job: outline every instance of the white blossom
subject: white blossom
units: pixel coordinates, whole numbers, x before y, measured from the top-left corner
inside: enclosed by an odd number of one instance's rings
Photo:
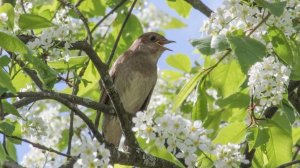
[[[245,159],[245,156],[241,154],[240,149],[240,145],[236,144],[232,144],[230,143],[226,145],[217,145],[215,151],[214,149],[213,154],[215,154],[217,158],[217,159],[214,163],[215,167],[218,168],[224,168],[222,167],[231,168],[236,168],[240,167],[240,164],[243,163],[247,164],[249,161]]]
[[[0,22],[6,22],[8,19],[8,17],[6,13],[0,13]]]
[[[290,69],[281,63],[274,57],[270,56],[263,59],[263,61],[255,63],[250,69],[248,73],[249,77],[248,85],[250,89],[250,93],[253,97],[259,101],[259,105],[263,107],[269,107],[273,105],[278,105],[282,101],[283,95],[286,91],[286,87],[287,87],[289,82],[289,78],[291,71]]]
[[[206,135],[210,132],[204,128],[201,121],[192,121],[185,119],[181,116],[167,113],[161,117],[157,117],[153,123],[153,113],[151,116],[145,117],[148,114],[139,111],[133,119],[134,126],[133,131],[137,133],[137,135],[146,140],[147,144],[151,140],[155,141],[155,144],[159,147],[166,145],[169,152],[172,153],[179,158],[184,158],[185,164],[189,167],[195,167],[197,162],[197,158],[196,151],[206,152],[210,152],[211,144],[211,140]]]
[[[113,166],[109,165],[109,160],[110,154],[109,150],[105,148],[104,144],[99,144],[99,143],[95,138],[92,142],[88,141],[81,141],[81,145],[80,143],[76,143],[79,145],[80,144],[79,151],[77,148],[76,153],[77,155],[80,154],[80,159],[78,159],[75,165],[75,167],[87,167],[91,168],[102,167],[111,167]]]

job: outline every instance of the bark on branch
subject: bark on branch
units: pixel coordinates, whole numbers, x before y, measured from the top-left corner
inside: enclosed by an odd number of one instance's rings
[[[193,6],[193,8],[199,11],[205,15],[205,16],[210,17],[212,13],[214,13],[213,11],[200,0],[185,0],[186,2]]]

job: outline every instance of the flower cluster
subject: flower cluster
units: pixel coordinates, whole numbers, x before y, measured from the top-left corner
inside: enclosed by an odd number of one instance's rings
[[[112,168],[112,167],[109,163],[110,152],[109,150],[105,148],[104,144],[99,144],[99,143],[95,138],[92,142],[92,143],[88,141],[80,141],[79,139],[74,143],[78,146],[79,146],[75,152],[78,156],[80,153],[80,159],[78,159],[75,165],[75,167],[88,167],[92,168],[101,167]]]
[[[232,167],[236,168],[240,167],[240,163],[248,164],[250,162],[244,158],[246,157],[240,153],[240,145],[230,143],[226,145],[217,145],[214,151],[213,150],[213,154],[217,156],[217,159],[214,163],[215,167],[217,168],[228,167]]]
[[[134,126],[133,131],[140,137],[146,140],[147,143],[154,141],[156,146],[160,148],[162,147],[166,147],[168,151],[178,158],[184,159],[185,164],[189,167],[197,167],[197,157],[199,152],[203,153],[207,153],[214,154],[217,159],[215,163],[216,166],[224,165],[228,167],[234,167],[242,162],[247,163],[244,157],[239,151],[240,146],[236,144],[220,145],[215,146],[211,143],[211,139],[206,136],[211,132],[204,128],[201,121],[191,121],[184,118],[178,115],[170,114],[166,114],[153,120],[153,113],[145,112],[138,112],[133,119]]]
[[[59,57],[63,57],[67,62],[71,55],[69,49],[71,47],[71,43],[75,40],[72,38],[74,30],[76,27],[75,20],[73,20],[67,15],[68,11],[68,9],[62,9],[57,12],[53,21],[53,23],[56,25],[53,27],[43,29],[42,33],[41,33],[40,37],[34,39],[36,40],[27,43],[28,47],[33,51],[38,51],[39,48],[41,48],[45,51],[46,51],[52,56],[47,59],[51,60],[55,59]],[[66,42],[63,51],[62,49],[52,48],[54,44],[54,40],[61,40]]]
[[[146,0],[141,6],[140,10],[137,14],[137,16],[139,19],[139,20],[143,22],[145,32],[156,31],[167,24],[170,20],[172,18],[162,11],[158,10],[153,4],[149,4]]]
[[[290,69],[278,61],[275,57],[272,56],[264,58],[262,62],[258,62],[251,67],[248,73],[249,77],[248,85],[250,89],[250,93],[254,98],[259,100],[259,104],[264,107],[269,107],[272,105],[278,105],[281,101],[283,99],[283,95],[289,82],[289,77],[291,72]]]
[[[6,13],[0,13],[0,22],[6,22],[8,19],[8,17]]]
[[[196,151],[209,151],[210,149],[211,143],[210,139],[206,136],[207,130],[203,128],[202,123],[199,121],[192,122],[178,115],[166,114],[164,116],[156,118],[155,123],[152,119],[154,114],[148,113],[138,112],[135,118],[132,119],[135,124],[135,128],[134,126],[132,131],[137,132],[137,135],[148,140],[145,142],[149,142],[150,140],[154,140],[156,145],[159,147],[167,146],[167,150],[172,153],[179,158],[184,158],[185,162],[189,167],[193,167],[196,163],[197,159]]]
[[[32,142],[39,143],[46,146],[51,148],[56,149],[63,135],[62,133],[64,129],[68,128],[67,116],[61,116],[59,111],[62,107],[58,104],[54,104],[50,102],[44,101],[37,102],[28,110],[29,107],[25,107],[20,110],[20,114],[23,119],[18,119],[22,129],[22,137]],[[41,167],[45,164],[45,167],[58,167],[63,163],[65,158],[61,157],[54,153],[44,151],[31,146],[30,147],[30,151],[23,157],[22,164],[27,167]],[[14,117],[10,119],[15,119]]]
[[[32,142],[40,143],[46,147],[50,147],[57,150],[59,144],[63,137],[63,132],[69,128],[69,117],[65,115],[60,114],[61,106],[57,104],[41,102],[36,102],[34,106],[31,107],[30,111],[26,110],[26,108],[21,111],[22,118],[26,119],[18,122],[21,123],[22,130],[22,134],[24,138]],[[75,131],[80,131],[80,134],[75,134],[72,139],[72,156],[80,156],[75,165],[75,167],[111,167],[109,164],[109,160],[110,154],[109,150],[105,148],[104,144],[101,144],[95,140],[91,140],[88,128],[83,128],[83,124],[82,120],[77,117],[74,117],[73,126]],[[51,152],[46,152],[37,148],[30,146],[30,151],[23,157],[22,164],[27,167],[59,167],[66,162],[66,158]]]
[[[211,35],[224,34],[224,35],[228,32],[238,29],[249,30],[258,24],[257,19],[266,17],[266,12],[257,8],[256,6],[244,3],[239,0],[225,0],[220,8],[218,8],[216,12],[212,14],[210,18],[206,20],[201,30]],[[293,27],[293,19],[299,17],[300,11],[299,9],[300,3],[298,0],[287,0],[286,11],[279,17],[272,15],[270,17],[267,21],[267,23],[260,26],[257,31],[252,34],[253,37],[262,41],[263,41],[262,37],[263,33],[265,33],[267,29],[267,25],[275,25],[283,30],[283,31],[288,37],[297,31]]]

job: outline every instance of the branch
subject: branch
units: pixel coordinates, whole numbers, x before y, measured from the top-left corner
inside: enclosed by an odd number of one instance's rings
[[[290,83],[288,87],[288,99],[300,115],[300,81],[290,81]]]
[[[73,88],[72,95],[75,96],[77,95],[79,90],[79,86],[81,82],[81,80],[80,80],[84,74],[86,70],[89,63],[89,61],[87,61],[82,69],[80,70],[77,78],[74,78],[74,83],[75,83]],[[72,144],[72,139],[74,132],[73,126],[74,124],[74,111],[71,111],[70,116],[69,134],[68,141],[67,154],[71,154]],[[75,74],[73,75],[76,75],[76,72],[74,72]],[[98,113],[98,110],[97,111]]]
[[[109,12],[99,21],[98,21],[94,27],[92,28],[91,33],[93,33],[101,23],[105,20],[113,13],[127,1],[128,0],[124,0],[122,1],[118,4]]]
[[[6,136],[7,137],[18,140],[24,142],[25,142],[32,145],[34,147],[39,149],[44,150],[55,153],[62,156],[69,158],[73,158],[73,156],[62,153],[54,149],[50,148],[47,147],[38,143],[35,143],[30,141],[26,139],[21,138],[16,136],[10,135],[5,134],[4,132],[0,131],[1,134]]]
[[[68,159],[68,161],[64,163],[64,164],[59,167],[60,168],[73,168],[75,163],[77,162],[77,158],[73,158],[75,157]]]
[[[5,162],[4,160],[3,166],[2,164],[3,168],[26,168],[13,161],[10,161],[6,160]]]
[[[112,60],[119,42],[121,36],[127,22],[130,16],[135,5],[137,1],[138,0],[134,0],[134,1],[131,6],[122,25],[117,37],[112,50],[108,60],[107,63],[108,67],[109,66]]]
[[[37,86],[40,90],[44,90],[43,87],[43,83],[38,76],[36,71],[34,70],[32,70],[26,67],[26,65],[23,61],[15,59],[15,56],[11,54],[13,58],[14,61],[17,62],[17,63],[24,71],[33,81]]]
[[[48,99],[56,100],[60,102],[60,101],[62,98],[71,102],[72,103],[80,105],[96,110],[100,110],[104,112],[105,113],[112,114],[111,111],[112,107],[107,105],[102,104],[91,100],[89,99],[83,98],[76,96],[62,93],[52,92],[17,92],[17,94],[15,95],[11,93],[4,93],[4,94],[0,96],[0,99],[7,98],[15,97],[24,98],[32,98],[32,100],[27,99],[22,102],[22,105],[27,103],[30,102],[30,103],[37,100]],[[19,105],[20,103],[16,104]]]
[[[210,17],[212,13],[214,13],[213,11],[200,0],[185,0],[186,2],[193,6],[194,9],[196,9],[205,15],[205,16]]]
[[[300,163],[300,160],[295,160],[290,162],[289,162],[281,165],[276,168],[283,168],[287,167]]]

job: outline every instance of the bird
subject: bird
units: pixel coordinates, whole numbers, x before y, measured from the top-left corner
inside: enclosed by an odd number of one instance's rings
[[[116,90],[120,97],[122,103],[124,107],[125,111],[133,115],[140,111],[145,111],[149,103],[153,90],[157,80],[157,64],[159,59],[163,52],[167,50],[173,51],[163,45],[176,42],[167,39],[163,36],[155,32],[147,32],[138,37],[132,44],[114,63],[109,71],[109,74],[111,77]],[[109,143],[114,145],[115,147],[119,147],[121,138],[123,132],[121,127],[120,122],[116,115],[104,114],[102,124],[102,131],[105,141]],[[111,104],[108,93],[104,91],[101,96],[100,101],[105,104]]]

